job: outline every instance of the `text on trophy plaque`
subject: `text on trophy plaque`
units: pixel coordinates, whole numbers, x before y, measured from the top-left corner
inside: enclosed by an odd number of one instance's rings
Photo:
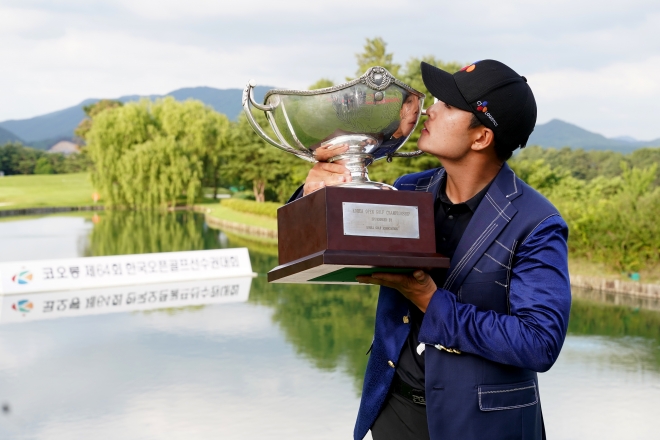
[[[418,210],[418,206],[391,205],[362,203],[342,202],[344,235],[419,239],[420,235]]]

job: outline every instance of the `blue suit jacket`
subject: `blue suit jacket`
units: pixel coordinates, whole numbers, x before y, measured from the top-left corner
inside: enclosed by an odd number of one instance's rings
[[[555,208],[541,195],[523,182],[504,164],[473,216],[453,256],[444,286],[436,291],[425,313],[418,339],[425,344],[425,384],[428,424],[431,439],[541,439],[544,433],[536,372],[548,371],[557,358],[566,335],[571,300],[567,261],[567,226]],[[408,303],[398,291],[383,287],[379,296],[374,339],[365,377],[361,403],[354,433],[355,440],[362,439],[375,421],[387,397],[400,352],[409,333],[409,324],[402,318],[409,315]],[[394,186],[401,190],[437,192],[445,175],[444,168],[399,177]]]

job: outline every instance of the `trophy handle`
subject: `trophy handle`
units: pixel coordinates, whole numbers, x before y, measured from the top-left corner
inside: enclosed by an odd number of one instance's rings
[[[396,157],[408,158],[420,156],[420,155],[424,154],[424,151],[418,150],[411,152],[391,153],[387,155],[387,159],[386,159],[388,163],[391,163],[393,158]]]
[[[305,160],[312,162],[316,162],[314,159],[301,155],[300,152],[286,145],[281,144],[269,137],[255,119],[251,112],[250,105],[265,112],[268,117],[272,111],[279,106],[280,102],[273,105],[261,105],[254,100],[253,90],[256,84],[254,80],[250,80],[243,91],[242,100],[243,109],[249,123],[258,135],[268,143],[284,151],[295,155]]]

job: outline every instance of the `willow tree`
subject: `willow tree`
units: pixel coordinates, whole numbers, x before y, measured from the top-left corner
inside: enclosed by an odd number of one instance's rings
[[[225,147],[229,133],[229,120],[201,102],[190,100],[180,103],[169,97],[155,102],[144,100],[105,110],[96,115],[86,136],[88,153],[94,164],[92,179],[95,188],[100,192],[106,206],[117,206],[133,208],[149,208],[173,206],[180,200],[190,205],[200,195],[205,174],[208,170],[217,168],[221,150]]]

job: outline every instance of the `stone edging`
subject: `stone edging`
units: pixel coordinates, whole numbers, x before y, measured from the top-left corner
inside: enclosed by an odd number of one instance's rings
[[[657,299],[660,300],[660,284],[646,284],[638,282],[607,279],[593,276],[575,275],[570,275],[570,281],[572,286],[599,291],[621,293],[633,296]]]
[[[57,213],[63,212],[86,211],[100,211],[104,210],[104,206],[100,205],[94,205],[92,206],[56,207],[29,208],[6,210],[0,210],[0,217],[10,217],[14,216]]]
[[[266,238],[273,239],[278,239],[278,231],[265,228],[225,220],[209,215],[209,210],[202,207],[194,206],[193,211],[205,213],[205,221],[209,226],[227,230],[227,231],[232,232]]]

